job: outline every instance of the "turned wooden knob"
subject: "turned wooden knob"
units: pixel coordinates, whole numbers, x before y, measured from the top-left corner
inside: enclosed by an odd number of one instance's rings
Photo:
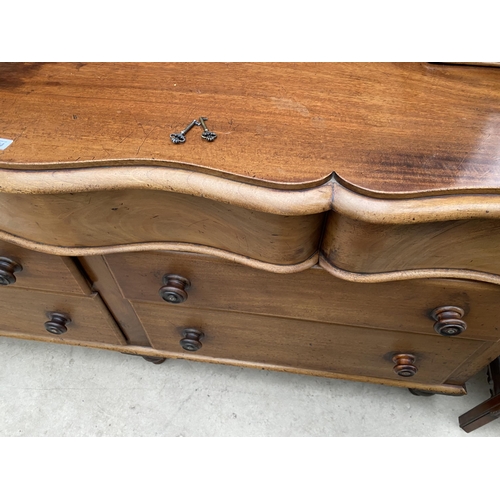
[[[59,335],[63,334],[67,332],[67,326],[71,321],[70,317],[65,314],[56,312],[47,313],[50,320],[45,323],[45,329],[50,333],[54,334]]]
[[[433,310],[431,314],[432,318],[437,322],[434,325],[434,330],[441,335],[446,336],[453,336],[458,335],[465,331],[467,327],[467,323],[460,319],[466,314],[462,308],[453,306],[442,306]]]
[[[23,270],[22,266],[18,263],[6,257],[0,257],[0,285],[7,285],[14,284],[16,281],[15,273]]]
[[[163,277],[163,282],[164,286],[159,289],[159,295],[166,301],[173,304],[178,304],[183,302],[188,299],[188,295],[185,290],[189,288],[191,284],[188,279],[178,275],[172,274],[168,274]]]
[[[395,365],[393,369],[396,374],[402,377],[411,377],[415,375],[418,370],[414,363],[416,359],[414,355],[408,354],[398,354],[393,357],[393,361]]]
[[[182,348],[188,351],[196,351],[202,348],[202,343],[199,341],[204,337],[204,333],[196,329],[189,328],[182,331],[183,337],[180,341],[180,344]]]

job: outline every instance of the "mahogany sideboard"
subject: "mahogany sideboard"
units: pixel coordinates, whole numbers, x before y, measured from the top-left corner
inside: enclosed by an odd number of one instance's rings
[[[422,63],[394,64],[282,64],[0,63],[0,265],[0,335],[121,351],[159,363],[166,358],[181,358],[376,383],[411,389],[415,393],[466,394],[466,381],[500,356],[500,72],[498,68]]]

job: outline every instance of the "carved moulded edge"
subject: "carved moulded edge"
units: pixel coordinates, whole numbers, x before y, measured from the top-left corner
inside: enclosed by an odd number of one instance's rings
[[[430,278],[439,279],[443,278],[454,279],[462,279],[485,282],[500,285],[500,276],[493,274],[483,272],[464,269],[442,268],[438,268],[395,271],[376,273],[359,273],[347,271],[337,267],[329,262],[324,256],[319,255],[319,266],[334,276],[343,280],[360,283],[375,283],[416,279],[423,279]]]
[[[383,193],[360,193],[348,187],[346,182],[334,173],[321,185],[299,189],[297,185],[291,188],[285,184],[281,185],[271,183],[267,185],[249,183],[247,178],[227,178],[211,173],[162,166],[104,166],[47,170],[24,170],[0,168],[0,192],[23,194],[50,194],[137,189],[166,191],[207,198],[216,201],[266,213],[289,216],[316,214],[332,210],[353,219],[376,224],[413,224],[452,220],[464,220],[477,218],[500,219],[500,193],[458,192],[446,191],[404,198],[391,196],[383,197]]]
[[[353,219],[376,224],[414,224],[453,220],[464,220],[476,218],[500,218],[500,193],[454,193],[450,192],[405,198],[382,197],[376,192],[373,197],[365,193],[360,193],[346,186],[346,182],[334,173],[323,184],[302,189],[271,186],[246,183],[245,179],[226,178],[214,174],[171,167],[131,165],[123,166],[103,166],[49,170],[21,170],[4,168],[0,169],[0,192],[23,194],[49,194],[136,189],[167,191],[206,198],[216,201],[262,212],[286,216],[317,214],[332,211]],[[291,265],[271,264],[227,251],[195,244],[168,242],[139,243],[101,247],[64,247],[42,244],[0,230],[0,239],[37,251],[58,255],[79,256],[124,252],[165,250],[198,253],[212,255],[244,265],[277,273],[291,273],[303,271],[318,263],[327,271],[344,280],[362,282],[376,282],[426,278],[457,278],[500,284],[500,276],[492,274],[462,269],[426,269],[364,274],[350,272],[337,268],[316,253],[303,262]]]

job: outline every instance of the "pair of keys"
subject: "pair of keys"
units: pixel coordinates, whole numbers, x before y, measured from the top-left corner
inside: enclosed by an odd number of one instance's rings
[[[216,134],[208,129],[204,121],[209,119],[205,117],[200,117],[199,121],[193,120],[185,129],[178,133],[169,134],[171,141],[175,144],[184,143],[186,139],[185,136],[189,130],[195,126],[202,126],[204,130],[201,136],[205,141],[211,142],[218,138]]]

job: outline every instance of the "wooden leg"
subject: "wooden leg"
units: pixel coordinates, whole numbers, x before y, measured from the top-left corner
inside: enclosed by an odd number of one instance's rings
[[[166,358],[151,356],[142,356],[145,360],[154,364],[162,364],[165,360],[166,362]]]
[[[410,388],[408,389],[410,393],[416,396],[422,396],[427,397],[435,395],[437,393],[418,389]]]
[[[126,353],[122,353],[122,354],[135,356],[139,356],[146,360],[147,361],[158,365],[163,363],[167,358],[152,356],[142,356],[138,354]]]
[[[466,432],[471,432],[500,417],[500,356],[490,364],[488,368],[488,378],[492,386],[491,393],[492,397],[459,417],[459,426]]]

